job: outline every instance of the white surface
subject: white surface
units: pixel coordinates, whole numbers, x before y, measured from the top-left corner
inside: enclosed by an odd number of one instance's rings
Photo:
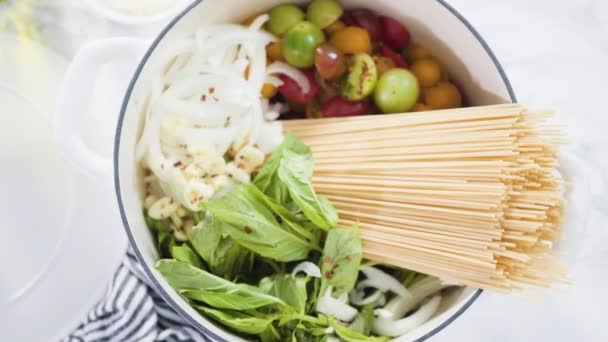
[[[34,342],[60,338],[81,320],[103,292],[109,279],[124,256],[126,244],[121,228],[111,189],[74,172],[58,155],[53,138],[52,116],[55,96],[67,61],[37,44],[20,41],[8,35],[0,34],[0,103],[2,107],[0,114],[0,189],[0,216],[4,219],[0,231],[3,243],[0,249],[0,333],[2,340]]]
[[[599,342],[608,340],[607,322],[605,309],[608,304],[608,166],[607,142],[608,116],[606,108],[608,69],[608,0],[536,0],[489,1],[485,0],[452,0],[451,2],[481,33],[495,52],[505,68],[520,102],[545,107],[550,106],[559,110],[559,120],[568,124],[568,130],[572,143],[566,148],[581,160],[577,165],[578,180],[587,179],[589,185],[579,182],[574,184],[577,194],[577,201],[569,205],[586,215],[586,219],[570,227],[562,251],[570,267],[573,284],[565,289],[554,290],[528,300],[485,292],[473,306],[447,329],[439,333],[433,341],[443,342],[460,341],[572,341]]]
[[[458,341],[591,341],[608,341],[605,307],[608,303],[608,197],[608,158],[606,153],[608,120],[605,103],[608,96],[608,0],[449,0],[478,30],[488,42],[507,71],[520,101],[532,105],[556,107],[562,119],[568,123],[572,144],[568,147],[581,161],[578,172],[584,172],[588,181],[588,188],[575,184],[581,196],[576,202],[570,204],[586,214],[587,218],[568,233],[564,249],[570,264],[574,284],[569,289],[556,291],[530,301],[486,293],[464,314],[447,328],[434,337],[433,341],[447,342]],[[137,27],[126,27],[105,21],[81,8],[81,0],[56,0],[70,7],[52,8],[39,15],[52,44],[69,56],[82,42],[89,39],[130,34],[140,35],[151,32]]]

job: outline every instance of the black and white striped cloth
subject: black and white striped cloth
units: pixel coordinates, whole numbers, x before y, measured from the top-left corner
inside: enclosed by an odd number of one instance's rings
[[[117,342],[145,341],[194,342],[203,342],[212,341],[184,322],[154,290],[130,248],[125,258],[115,274],[104,296],[83,321],[70,335],[64,338],[61,342],[88,342],[92,341]]]

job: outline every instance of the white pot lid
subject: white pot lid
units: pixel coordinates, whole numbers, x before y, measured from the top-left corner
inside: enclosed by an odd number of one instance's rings
[[[87,312],[100,298],[112,275],[125,253],[126,243],[111,187],[89,179],[75,172],[59,155],[55,148],[53,136],[52,115],[55,106],[54,102],[67,62],[64,58],[33,42],[25,41],[0,33],[0,102],[1,106],[0,117],[0,207],[2,246],[0,250],[0,319],[3,339],[15,341],[53,341],[62,337],[86,317]]]

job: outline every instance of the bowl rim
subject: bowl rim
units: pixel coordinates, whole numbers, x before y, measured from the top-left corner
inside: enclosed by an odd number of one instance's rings
[[[116,130],[113,155],[114,167],[114,185],[121,218],[130,244],[137,259],[140,263],[146,275],[163,300],[167,302],[185,321],[207,337],[215,341],[229,342],[224,338],[218,335],[197,321],[176,303],[155,277],[150,266],[146,263],[141,251],[137,245],[126,215],[120,186],[119,155],[123,124],[129,102],[134,88],[145,65],[154,51],[170,30],[186,15],[194,8],[205,0],[193,0],[191,4],[187,6],[173,18],[154,40],[140,61],[127,88],[121,107]],[[434,0],[446,9],[464,25],[480,44],[495,66],[508,92],[511,102],[516,103],[517,99],[509,79],[501,64],[492,50],[482,36],[464,16],[444,0]],[[413,342],[420,342],[425,341],[448,326],[469,308],[478,298],[484,290],[478,289],[457,311],[430,331]]]

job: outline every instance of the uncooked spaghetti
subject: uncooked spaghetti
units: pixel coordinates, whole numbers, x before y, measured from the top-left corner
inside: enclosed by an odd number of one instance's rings
[[[518,104],[500,105],[418,113],[283,121],[284,130],[292,132],[311,147],[315,160],[314,186],[318,193],[327,196],[338,209],[341,225],[359,224],[364,246],[364,256],[369,259],[449,279],[473,286],[503,291],[522,289],[532,285],[544,287],[565,280],[565,269],[551,258],[552,244],[561,238],[560,222],[563,210],[561,180],[555,171],[558,161],[558,145],[565,141],[559,129],[550,126],[545,122],[551,112],[530,110]]]

